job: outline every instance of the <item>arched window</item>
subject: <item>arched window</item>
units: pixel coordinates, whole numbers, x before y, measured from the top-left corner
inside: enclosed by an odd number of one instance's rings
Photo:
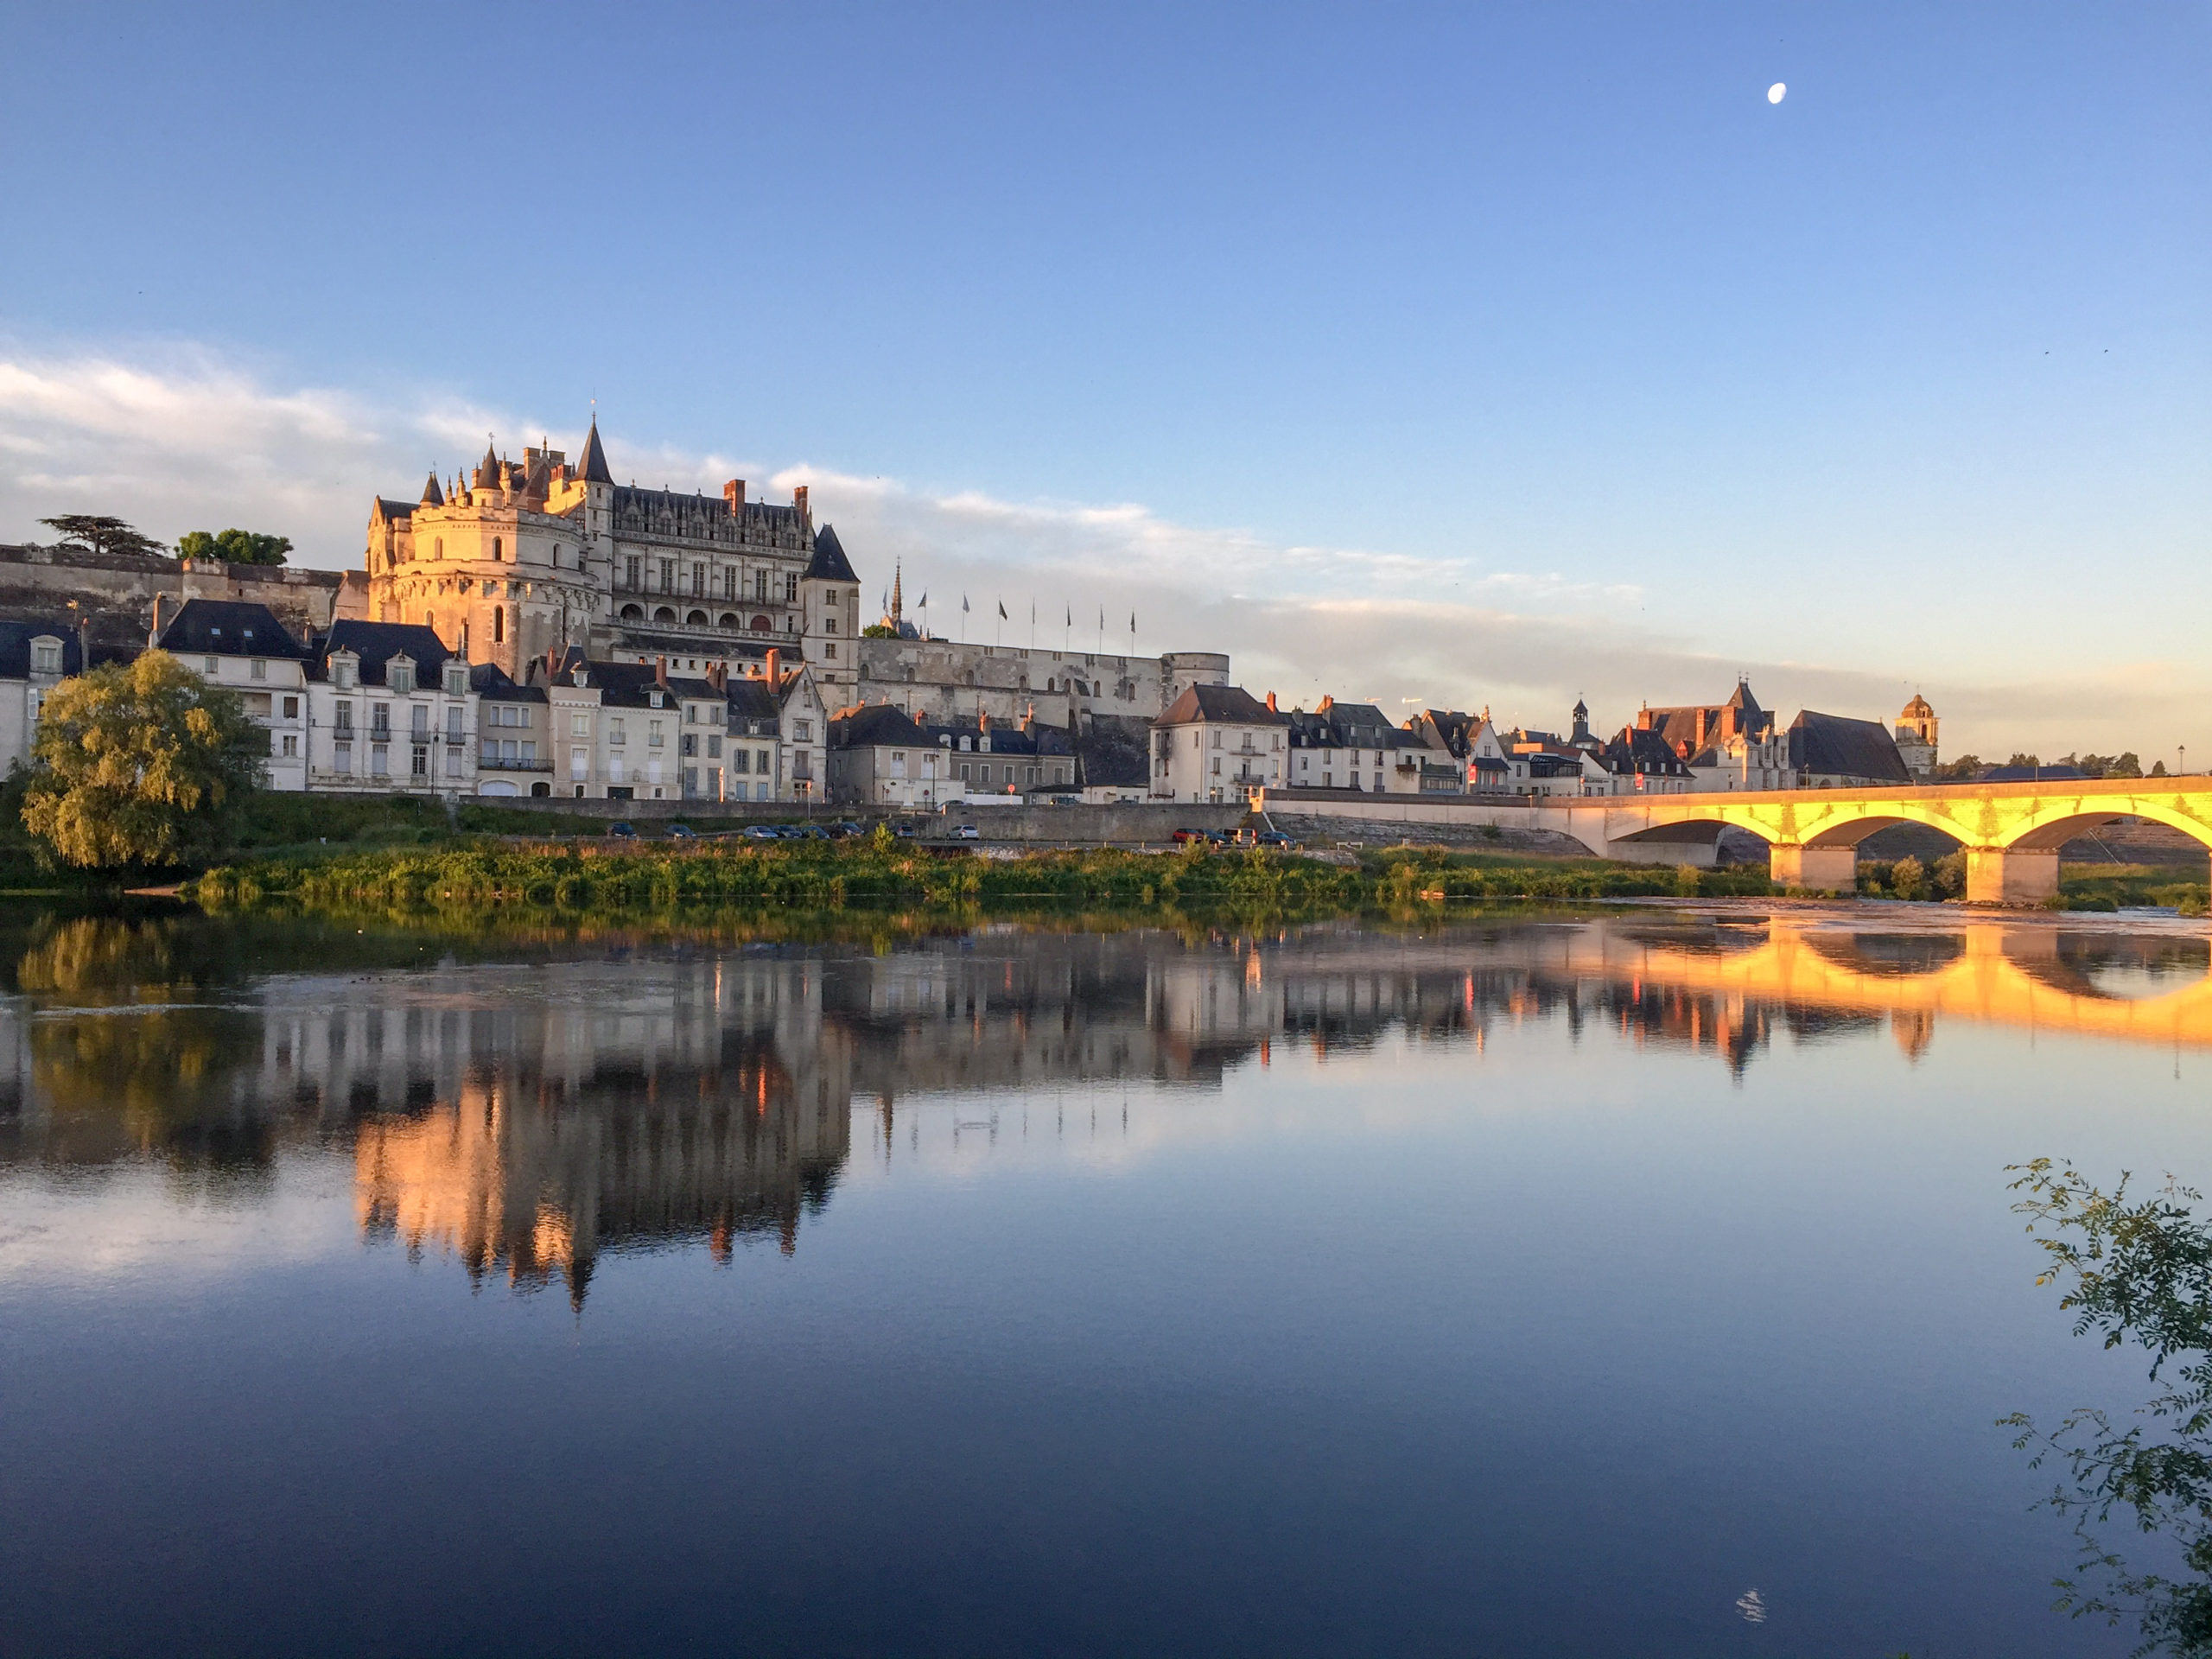
[[[676,622],[676,614],[671,607],[664,606],[655,608],[652,619],[656,624],[672,625]]]
[[[443,544],[442,537],[435,540],[435,557],[441,560],[443,556]]]
[[[493,639],[495,644],[505,642],[505,620],[503,607],[495,607],[493,618]]]
[[[623,605],[620,613],[620,620],[627,622],[636,622],[644,620],[644,613],[642,608],[635,603]]]
[[[768,632],[771,628],[769,619],[765,615],[755,614],[751,620],[750,627],[753,632]]]
[[[432,610],[426,609],[423,614],[423,626],[435,632],[436,625],[435,613]]]
[[[685,619],[685,626],[704,627],[709,625],[706,612],[695,609],[688,613]]]
[[[721,629],[734,631],[739,628],[740,625],[739,618],[734,613],[723,613],[719,620],[718,626]]]
[[[503,557],[502,548],[502,541],[500,537],[495,537],[493,543],[492,556],[494,561],[499,561]]]

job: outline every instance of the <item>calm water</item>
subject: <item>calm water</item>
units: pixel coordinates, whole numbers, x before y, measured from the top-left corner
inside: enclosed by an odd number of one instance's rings
[[[182,920],[17,919],[0,947],[0,1650],[9,1654],[556,1652],[1969,1656],[2121,1654],[2128,1637],[2048,1611],[2069,1541],[1993,1418],[2146,1397],[2142,1363],[2071,1338],[2008,1205],[2005,1165],[2050,1154],[2089,1169],[2212,1177],[2212,990],[2202,927],[1953,926],[1901,906],[1851,915],[1535,917],[1421,932],[1331,925],[1262,937],[983,931],[804,946],[592,938],[502,947],[410,934]]]

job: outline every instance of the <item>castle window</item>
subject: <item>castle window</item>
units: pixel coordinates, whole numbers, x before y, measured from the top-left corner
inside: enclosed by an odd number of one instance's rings
[[[675,561],[671,559],[662,559],[659,564],[659,579],[660,591],[672,594],[675,590]]]
[[[632,590],[638,589],[641,584],[641,560],[639,556],[632,556],[626,558],[626,587]]]
[[[706,590],[706,566],[702,563],[695,563],[692,567],[692,579],[691,592],[696,596],[703,596]]]
[[[702,611],[695,609],[688,613],[685,620],[686,626],[706,627],[709,621],[707,614]]]
[[[495,537],[493,543],[492,554],[493,559],[496,562],[500,560],[503,556],[503,545],[501,538]]]
[[[768,573],[765,570],[756,570],[754,576],[754,589],[753,595],[756,601],[766,601],[768,597]]]
[[[442,560],[443,556],[443,544],[442,537],[434,541],[434,557]]]
[[[504,607],[495,606],[493,615],[494,643],[502,643],[505,639],[505,615]]]
[[[644,620],[644,613],[641,607],[633,603],[623,605],[620,613],[620,619],[626,622],[639,622]]]
[[[655,608],[652,620],[656,624],[671,625],[676,622],[676,614],[672,608],[664,606]]]
[[[796,574],[787,574],[785,579],[785,600],[786,603],[796,603],[798,597],[798,578]]]
[[[717,626],[723,630],[734,631],[740,626],[739,618],[734,613],[725,613],[720,617]]]
[[[751,619],[750,630],[756,632],[768,632],[771,627],[769,618],[762,614],[757,614]]]
[[[734,567],[724,571],[722,597],[728,600],[734,600],[738,597],[739,573]]]

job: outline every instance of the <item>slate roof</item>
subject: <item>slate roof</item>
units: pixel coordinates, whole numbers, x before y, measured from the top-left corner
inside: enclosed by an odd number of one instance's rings
[[[1795,719],[1788,731],[1789,763],[1802,773],[1856,778],[1878,783],[1910,784],[1914,780],[1898,753],[1890,730],[1881,723],[1804,710]]]
[[[1064,729],[1033,723],[1027,733],[1015,724],[993,721],[988,730],[991,754],[1065,755],[1072,753]],[[945,722],[918,722],[927,743],[944,747],[950,738],[950,747],[957,752],[962,738],[971,740],[971,753],[982,753],[980,741],[984,733],[976,721],[955,721]]]
[[[842,712],[830,722],[830,743],[835,747],[925,747],[930,742],[922,728],[895,706],[888,704],[868,704]]]
[[[1605,747],[1602,757],[1608,768],[1614,772],[1665,777],[1685,777],[1689,769],[1662,731],[1630,727],[1624,728]]]
[[[470,671],[470,686],[484,701],[545,703],[548,700],[546,690],[535,685],[518,684],[494,664],[474,664]]]
[[[594,416],[592,420],[587,439],[576,468],[576,474],[585,481],[610,484],[613,482],[598,434]]]
[[[1989,766],[1981,770],[1975,781],[1990,783],[2083,779],[2088,776],[2075,765],[2051,764],[2034,767],[2008,765]]]
[[[731,678],[726,688],[728,721],[733,733],[744,722],[744,735],[774,736],[780,731],[781,696],[769,687],[765,678],[740,677]]]
[[[1434,733],[1446,752],[1457,759],[1466,759],[1481,722],[1478,716],[1462,712],[1426,709],[1421,718]]]
[[[81,642],[73,622],[57,618],[25,620],[0,620],[0,678],[27,679],[30,671],[30,644],[35,639],[52,636],[61,640],[61,672],[67,676],[82,672]]]
[[[418,687],[435,690],[446,661],[453,655],[432,629],[423,625],[340,620],[317,643],[316,655],[320,670],[327,673],[329,656],[340,651],[350,651],[359,658],[360,682],[366,686],[385,684],[386,662],[394,656],[405,655],[415,664]]]
[[[1166,712],[1160,715],[1154,725],[1168,726],[1211,721],[1242,724],[1289,725],[1287,716],[1271,710],[1238,686],[1196,684],[1187,687]]]
[[[859,581],[832,527],[825,523],[817,533],[812,557],[805,573],[805,579],[855,582]]]
[[[378,497],[377,505],[380,516],[387,519],[398,520],[410,519],[417,504],[399,501],[388,498]],[[432,505],[426,502],[419,505]]]
[[[187,601],[162,631],[156,643],[162,650],[181,654],[245,656],[308,660],[312,656],[267,607],[257,603],[194,598]]]

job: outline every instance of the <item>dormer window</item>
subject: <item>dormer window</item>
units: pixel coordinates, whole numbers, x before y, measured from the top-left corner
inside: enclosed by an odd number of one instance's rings
[[[386,665],[386,683],[388,690],[397,695],[410,694],[416,688],[415,664],[411,658],[400,655],[388,659]]]
[[[572,683],[578,688],[587,687],[588,682],[588,675],[587,668],[580,663],[572,671]]]
[[[664,706],[663,694],[657,690],[649,693],[649,702],[652,708],[658,709]]]
[[[443,673],[444,689],[448,696],[464,696],[467,689],[467,671],[465,664],[450,660],[445,666]]]
[[[30,667],[33,673],[59,675],[62,669],[62,642],[59,638],[41,637],[32,640],[30,646]]]
[[[350,653],[341,652],[333,656],[329,663],[334,683],[339,689],[352,689],[358,684],[358,659]]]

